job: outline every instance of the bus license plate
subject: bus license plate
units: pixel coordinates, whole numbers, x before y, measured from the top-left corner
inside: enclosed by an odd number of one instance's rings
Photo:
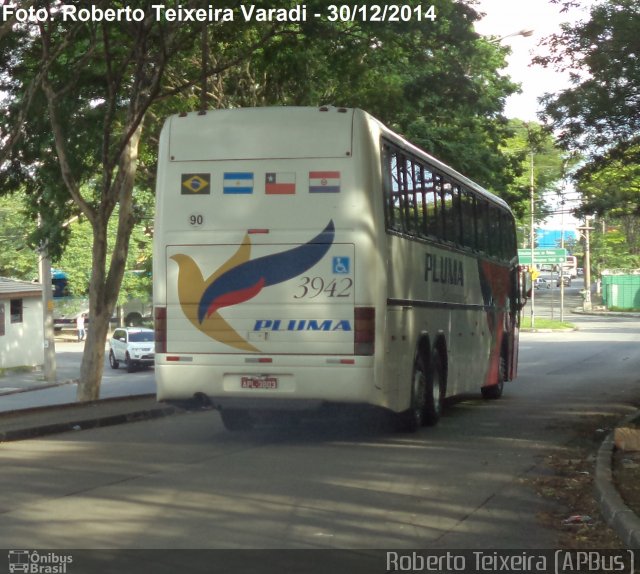
[[[275,377],[245,377],[241,377],[241,389],[265,389],[272,390],[278,388],[278,379]]]

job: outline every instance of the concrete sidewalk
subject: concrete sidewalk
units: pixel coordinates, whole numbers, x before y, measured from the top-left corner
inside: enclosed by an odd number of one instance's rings
[[[0,414],[0,442],[14,441],[71,431],[75,431],[137,421],[152,419],[183,412],[176,407],[156,402],[155,395],[141,395],[82,403],[47,406],[16,411]]]
[[[56,382],[45,382],[44,374],[41,367],[32,368],[7,369],[0,376],[0,395],[52,387],[72,383],[79,377],[80,362],[85,343],[66,340],[56,341]]]
[[[613,455],[615,451],[614,432],[611,432],[600,447],[597,455],[594,481],[597,499],[603,516],[610,527],[614,529],[626,547],[630,549],[640,550],[640,517],[628,507],[620,495],[614,482],[612,469],[613,463]],[[636,413],[620,422],[618,426],[623,426],[640,420],[640,414]]]

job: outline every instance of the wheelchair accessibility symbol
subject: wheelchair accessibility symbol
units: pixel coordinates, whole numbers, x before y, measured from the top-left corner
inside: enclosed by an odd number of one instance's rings
[[[350,257],[333,257],[332,264],[332,269],[334,274],[350,274]]]

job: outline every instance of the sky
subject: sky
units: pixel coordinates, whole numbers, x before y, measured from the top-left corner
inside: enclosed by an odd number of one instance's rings
[[[589,6],[593,4],[593,0],[582,0],[583,8],[560,14],[560,6],[547,0],[479,0],[478,11],[487,14],[476,26],[476,31],[482,34],[502,37],[502,43],[511,47],[512,53],[508,59],[509,66],[506,71],[515,81],[521,84],[522,94],[512,96],[507,102],[506,115],[527,121],[536,120],[539,107],[537,99],[547,92],[552,92],[568,86],[568,78],[554,71],[531,65],[531,60],[534,55],[544,53],[539,44],[542,39],[560,30],[561,22],[587,19]],[[532,35],[528,37],[513,35],[523,30],[533,31]]]

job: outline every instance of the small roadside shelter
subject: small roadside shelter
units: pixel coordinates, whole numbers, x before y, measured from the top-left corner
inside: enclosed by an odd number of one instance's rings
[[[16,367],[42,365],[44,361],[44,325],[43,316],[42,285],[8,278],[0,277],[0,369]]]
[[[602,291],[603,301],[606,307],[610,309],[623,310],[636,310],[640,309],[640,269],[607,269],[602,271]]]

